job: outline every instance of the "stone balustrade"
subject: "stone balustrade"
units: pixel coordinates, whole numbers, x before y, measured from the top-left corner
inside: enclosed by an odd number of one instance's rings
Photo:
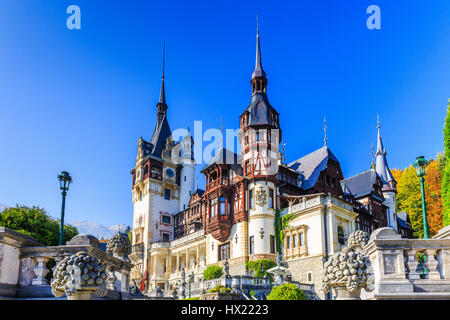
[[[108,294],[107,299],[127,299],[129,286],[129,273],[133,265],[127,261],[111,255],[100,249],[97,239],[91,236],[85,235],[79,235],[75,237],[65,245],[61,246],[43,246],[33,239],[7,228],[0,228],[0,252],[7,252],[7,254],[0,255],[0,296],[16,298],[53,297],[47,275],[49,272],[54,270],[59,262],[66,257],[81,251],[87,252],[90,256],[98,258],[105,265],[108,276],[107,282]],[[56,262],[55,267],[51,270],[47,269],[47,264],[52,258]]]
[[[404,239],[391,228],[381,228],[374,231],[368,243],[363,250],[370,258],[375,279],[375,288],[374,292],[366,294],[365,299],[450,299],[450,227],[445,228],[433,239]]]

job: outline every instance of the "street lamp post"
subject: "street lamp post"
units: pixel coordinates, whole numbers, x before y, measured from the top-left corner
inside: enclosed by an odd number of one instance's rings
[[[425,156],[419,156],[414,163],[414,166],[416,170],[418,176],[420,180],[421,189],[422,205],[423,222],[424,234],[424,239],[429,239],[429,235],[427,218],[426,209],[425,194],[424,183],[425,179],[424,177],[426,174],[426,168],[427,162],[424,157]]]
[[[72,181],[72,179],[68,172],[62,170],[61,174],[58,175],[58,179],[60,183],[60,188],[62,191],[62,206],[61,211],[60,228],[59,241],[59,245],[62,245],[63,239],[64,218],[65,210],[65,198],[70,185]]]

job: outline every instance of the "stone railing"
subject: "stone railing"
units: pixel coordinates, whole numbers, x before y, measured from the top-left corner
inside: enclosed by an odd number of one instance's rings
[[[114,257],[99,248],[98,240],[91,236],[85,235],[80,235],[73,238],[68,244],[61,246],[43,246],[34,240],[19,233],[5,228],[0,228],[0,252],[4,252],[8,254],[0,255],[0,296],[5,296],[15,298],[53,297],[48,279],[48,273],[55,270],[58,263],[66,257],[73,255],[81,251],[87,252],[90,256],[95,257],[100,260],[106,266],[108,295],[106,299],[127,299],[129,286],[129,273],[133,265],[128,261]],[[50,271],[47,267],[47,264],[50,260],[54,260],[56,264]],[[91,243],[84,242],[87,238]]]
[[[132,267],[131,263],[112,256],[98,248],[88,245],[67,245],[63,246],[33,247],[23,248],[21,256],[20,285],[26,288],[26,292],[22,293],[22,297],[32,293],[34,286],[45,286],[49,285],[46,276],[49,271],[46,266],[47,262],[51,259],[55,260],[56,264],[67,256],[69,256],[81,251],[86,251],[90,255],[99,259],[106,267],[106,271],[108,275],[107,284],[107,289],[111,292],[110,297],[116,299],[124,298],[128,295],[129,281],[129,273]]]
[[[374,231],[368,243],[363,250],[370,258],[375,279],[375,289],[373,293],[368,294],[363,298],[370,299],[439,299],[443,298],[450,299],[450,228],[447,227],[447,234],[441,233],[433,239],[404,239],[391,228],[381,228]]]
[[[204,235],[205,233],[204,229],[202,229],[200,230],[182,237],[174,240],[170,242],[170,246],[173,247],[179,245],[183,243],[197,238]]]

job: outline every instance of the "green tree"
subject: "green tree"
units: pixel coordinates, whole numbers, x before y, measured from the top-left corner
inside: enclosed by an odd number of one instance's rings
[[[246,267],[247,269],[251,269],[255,271],[255,276],[261,278],[267,275],[272,279],[272,275],[266,272],[268,270],[276,266],[275,262],[269,259],[261,259],[259,260],[251,261],[247,261],[246,263]],[[262,264],[262,269],[261,267]]]
[[[441,190],[443,210],[443,218],[444,226],[450,225],[450,160],[449,162],[450,154],[450,98],[449,100],[449,104],[447,108],[447,115],[445,120],[444,131],[444,148],[445,166],[443,174],[442,188]]]
[[[214,279],[219,278],[223,275],[223,272],[222,267],[215,265],[208,265],[203,272],[203,278],[206,280],[210,280]]]
[[[0,226],[9,228],[34,238],[44,246],[54,246],[58,245],[59,239],[59,235],[60,221],[52,218],[48,215],[44,209],[35,206],[31,207],[16,205],[16,207],[7,208],[0,213]],[[63,243],[71,239],[78,234],[78,230],[74,227],[68,224],[64,224]]]
[[[423,230],[422,209],[421,204],[421,195],[419,178],[417,176],[416,171],[412,165],[403,170],[400,178],[397,182],[397,197],[396,208],[397,212],[406,211],[410,217],[411,225],[414,230],[414,236],[422,238],[424,233]]]
[[[289,227],[289,225],[290,221],[294,219],[295,215],[291,214],[287,214],[283,216],[281,214],[281,210],[277,208],[275,211],[274,227],[275,231],[275,237],[277,253],[282,253],[282,246],[284,239],[284,235],[283,230]]]
[[[276,287],[273,287],[270,293],[267,297],[267,300],[307,300],[306,297],[305,293],[301,290],[294,284],[290,283],[286,283]]]

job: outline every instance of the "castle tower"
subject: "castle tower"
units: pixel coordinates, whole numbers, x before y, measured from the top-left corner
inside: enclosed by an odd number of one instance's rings
[[[396,182],[389,168],[386,157],[386,151],[383,145],[380,130],[380,123],[378,117],[377,122],[378,136],[377,140],[376,159],[375,170],[381,178],[383,182],[382,192],[385,199],[384,203],[388,208],[388,226],[393,229],[397,231],[397,218],[395,206],[396,204],[396,197],[397,191],[396,186]]]
[[[132,177],[133,225],[133,244],[141,249],[129,256],[143,277],[151,265],[149,251],[151,242],[168,241],[173,240],[173,215],[178,212],[180,205],[180,175],[181,167],[171,160],[170,154],[175,145],[167,118],[167,106],[165,97],[164,70],[164,57],[160,96],[157,105],[157,118],[155,128],[149,143],[141,137],[138,142],[138,149],[135,167],[131,171]]]
[[[182,166],[180,178],[180,204],[179,211],[182,211],[186,209],[190,200],[191,195],[195,193],[195,174],[196,166],[194,162],[194,156],[193,151],[194,145],[194,141],[188,128],[188,134],[183,138],[182,143]]]
[[[270,105],[267,95],[267,78],[262,66],[259,26],[257,24],[256,47],[256,55],[255,68],[251,79],[252,95],[250,104],[240,117],[240,135],[243,170],[244,175],[248,180],[246,195],[246,200],[248,212],[248,223],[249,251],[250,259],[267,258],[275,258],[273,247],[274,237],[274,210],[277,206],[277,196],[278,192],[276,187],[278,166],[280,158],[279,145],[281,138],[281,133],[279,125],[279,113]]]

